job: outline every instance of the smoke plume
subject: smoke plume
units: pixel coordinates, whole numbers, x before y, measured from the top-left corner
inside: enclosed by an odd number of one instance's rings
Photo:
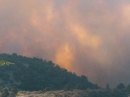
[[[129,76],[130,72],[129,68],[130,62],[130,44],[129,46],[130,38],[130,4],[129,0],[68,0],[9,0],[0,0],[0,53],[8,53],[10,54],[14,52],[25,56],[37,57],[53,61],[57,64],[64,68],[68,69],[68,71],[74,72],[79,75],[83,74],[87,76],[89,80],[100,85],[101,86],[105,86],[106,82],[113,86],[121,82],[128,84],[130,83],[130,78]]]

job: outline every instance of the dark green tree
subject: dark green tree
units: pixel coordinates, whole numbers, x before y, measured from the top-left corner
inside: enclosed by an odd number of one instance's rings
[[[64,89],[65,91],[70,90],[72,89],[72,85],[69,83],[67,83],[64,87]]]
[[[123,83],[119,83],[117,86],[117,89],[121,89],[125,88],[125,85]]]
[[[130,84],[126,87],[126,91],[130,93]]]
[[[83,83],[79,83],[74,87],[79,90],[83,90],[87,89],[85,85]]]
[[[109,84],[107,82],[106,86],[106,90],[110,90]]]

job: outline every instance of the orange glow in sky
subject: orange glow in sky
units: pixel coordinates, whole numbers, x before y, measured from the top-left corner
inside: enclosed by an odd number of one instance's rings
[[[129,0],[77,0],[23,0],[19,1],[15,0],[0,0],[0,53],[8,53],[10,54],[15,52],[21,55],[32,57],[37,57],[45,59],[54,61],[54,63],[59,65],[64,68],[68,69],[68,71],[76,72],[77,75],[85,74],[89,80],[102,86],[107,83],[111,83],[112,86],[116,82],[123,82],[127,84],[130,79],[124,80],[124,74],[126,79],[130,77],[128,75],[130,72],[128,68],[130,61],[130,48],[129,44],[130,40],[130,26],[129,28],[130,21],[129,16],[130,18],[130,4]]]

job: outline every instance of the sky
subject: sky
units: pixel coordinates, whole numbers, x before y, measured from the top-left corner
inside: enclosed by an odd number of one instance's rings
[[[56,64],[60,65],[62,68],[66,68],[69,71],[74,72],[78,75],[86,75],[90,81],[99,85],[103,87],[108,83],[110,84],[110,88],[122,82],[127,86],[130,82],[130,72],[129,68],[130,64],[130,44],[129,46],[130,38],[130,26],[129,28],[130,22],[130,0],[0,0],[0,53],[7,53],[9,54],[16,53],[20,55],[31,57],[35,57],[42,58],[48,60],[52,60]]]

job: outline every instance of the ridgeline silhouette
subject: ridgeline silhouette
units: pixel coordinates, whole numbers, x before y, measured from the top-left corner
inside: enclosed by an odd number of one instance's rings
[[[4,60],[8,62],[15,63],[13,64],[4,64],[0,65],[0,86],[5,85],[9,87],[16,86],[18,89],[28,91],[48,90],[62,90],[60,89],[68,90],[77,89],[84,90],[88,88],[92,89],[96,89],[99,88],[98,86],[88,81],[87,77],[82,75],[83,76],[77,76],[75,73],[69,72],[65,69],[60,67],[61,66],[55,65],[52,61],[48,61],[37,58],[31,58],[19,55],[18,55],[15,53],[11,54],[13,55],[5,54],[0,54],[0,60]]]

